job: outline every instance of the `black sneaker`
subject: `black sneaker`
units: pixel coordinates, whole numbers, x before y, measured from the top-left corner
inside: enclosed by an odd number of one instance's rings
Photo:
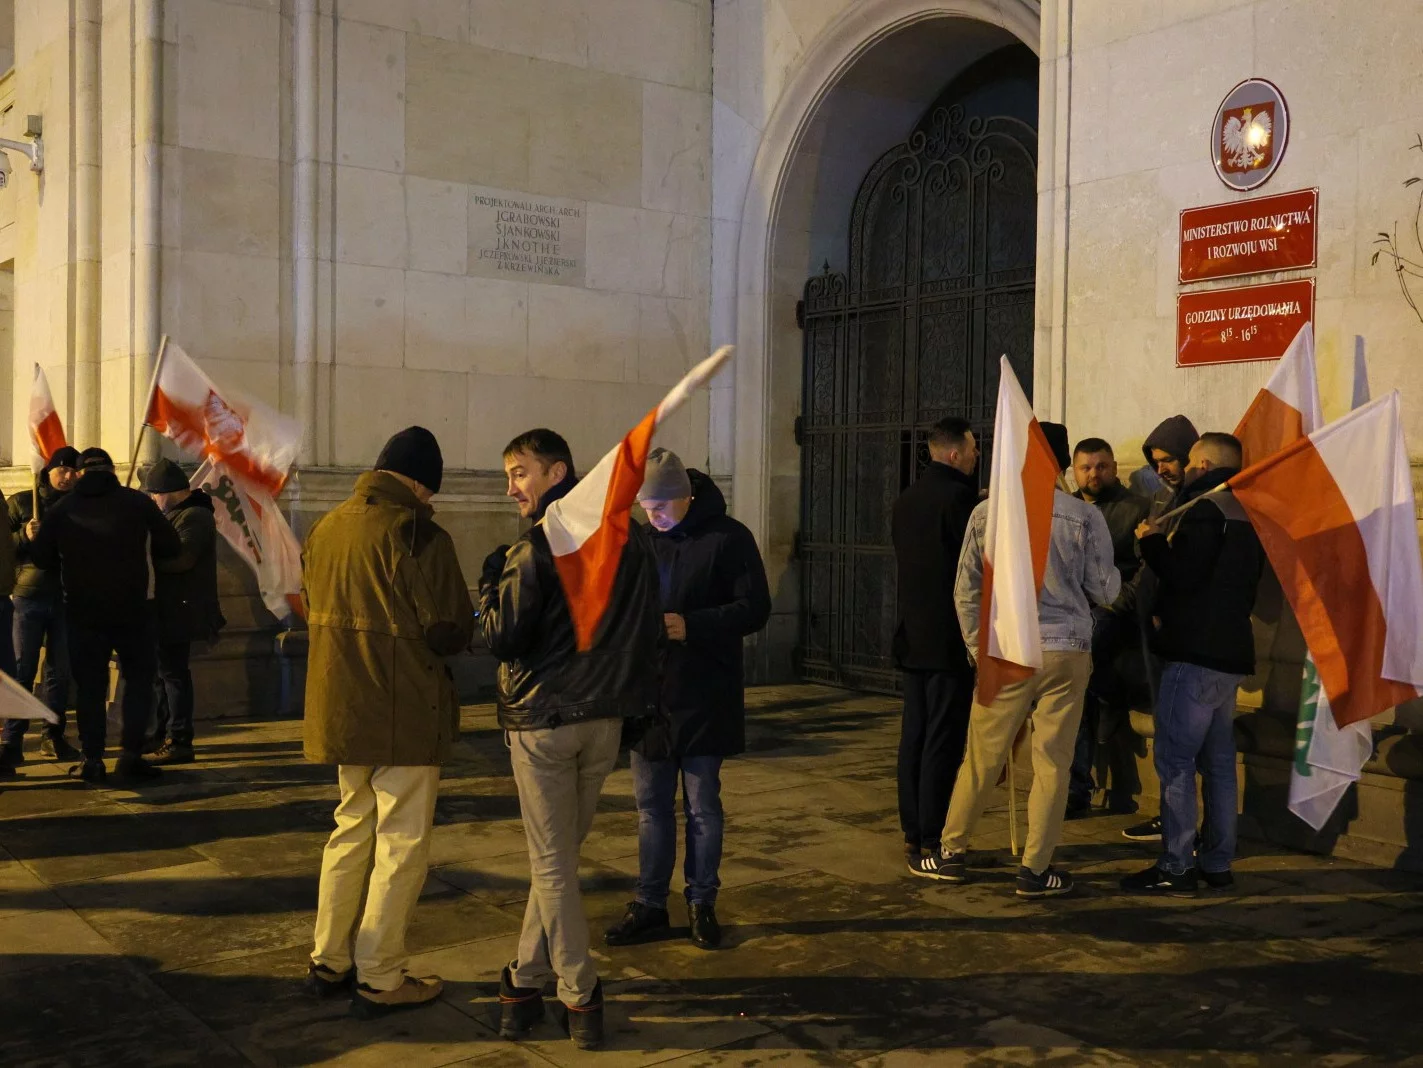
[[[167,742],[154,753],[151,763],[155,766],[166,766],[193,763],[195,759],[195,753],[191,744]]]
[[[72,778],[77,778],[92,785],[103,786],[107,780],[107,772],[103,761],[98,758],[85,758],[82,762],[68,769],[67,775]]]
[[[1161,842],[1163,835],[1162,822],[1159,816],[1142,823],[1126,828],[1122,833],[1123,837],[1133,842]]]
[[[652,940],[670,930],[670,918],[666,908],[656,908],[637,901],[629,902],[623,918],[605,931],[605,943],[610,946],[630,945]]]
[[[114,773],[116,778],[132,783],[145,782],[150,782],[162,777],[162,771],[153,764],[145,760],[138,753],[124,752],[115,763]]]
[[[0,748],[0,765],[15,769],[27,762],[21,744],[2,744]]]
[[[1171,874],[1157,865],[1153,866],[1135,874],[1124,877],[1120,883],[1121,889],[1130,893],[1152,894],[1162,896],[1190,897],[1196,894],[1198,887],[1195,869],[1179,875]]]
[[[569,1036],[575,1046],[581,1050],[598,1050],[604,1043],[604,1003],[601,979],[596,984],[591,1000],[582,1006],[567,1006]]]
[[[71,762],[81,759],[81,753],[61,735],[54,736],[46,735],[41,742],[40,750],[44,757],[57,762]]]
[[[1109,795],[1107,802],[1107,815],[1131,815],[1138,812],[1139,806],[1136,800],[1130,796],[1122,797],[1113,797]]]
[[[309,964],[305,987],[310,994],[321,999],[326,999],[342,996],[350,996],[354,985],[354,968],[344,973],[338,973],[325,966],[313,962]]]
[[[1041,874],[1035,874],[1025,866],[1020,866],[1017,877],[1016,895],[1020,897],[1029,898],[1042,898],[1066,895],[1072,892],[1074,885],[1071,875],[1048,866]]]
[[[939,851],[925,856],[909,859],[909,869],[912,874],[922,877],[958,884],[967,883],[967,854],[963,852],[956,853],[945,856]]]
[[[1064,819],[1068,821],[1080,820],[1093,817],[1094,811],[1090,800],[1079,802],[1069,802],[1064,814]]]
[[[514,986],[510,968],[506,965],[501,972],[499,993],[500,1013],[499,1033],[504,1039],[516,1040],[524,1036],[545,1018],[545,1007],[541,988],[519,988]]]
[[[1213,872],[1197,869],[1196,874],[1209,890],[1216,891],[1228,890],[1234,888],[1234,880],[1232,872],[1228,870],[1221,872]]]
[[[721,943],[721,929],[712,904],[706,903],[691,903],[689,909],[690,940],[699,948],[707,950],[719,948]]]

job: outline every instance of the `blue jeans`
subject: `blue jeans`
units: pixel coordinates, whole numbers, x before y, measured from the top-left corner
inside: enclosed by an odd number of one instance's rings
[[[676,757],[665,760],[650,760],[633,751],[630,760],[639,819],[639,874],[635,887],[635,900],[654,908],[666,908],[677,847],[675,801],[679,779],[682,785],[686,835],[684,866],[688,904],[714,904],[720,883],[718,873],[722,850],[724,822],[720,793],[721,757]]]
[[[1163,853],[1158,865],[1171,874],[1183,874],[1197,865],[1206,872],[1228,872],[1235,853],[1237,805],[1236,752],[1232,725],[1241,676],[1179,662],[1168,662],[1163,671],[1155,717],[1154,759],[1162,791]],[[1198,767],[1202,776],[1206,818],[1198,860],[1193,857],[1197,824],[1196,775]]]
[[[44,705],[59,715],[60,725],[44,724],[45,735],[62,738],[70,685],[67,635],[62,595],[56,594],[52,597],[14,597],[11,607],[13,614],[10,629],[15,660],[13,676],[26,691],[33,690],[42,648],[45,652],[45,664],[38,696]],[[31,721],[25,719],[6,719],[3,730],[3,745],[20,745]]]

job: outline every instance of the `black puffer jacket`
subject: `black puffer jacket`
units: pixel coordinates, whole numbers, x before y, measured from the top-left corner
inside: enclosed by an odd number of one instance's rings
[[[708,475],[689,469],[694,500],[682,522],[669,532],[649,531],[658,567],[663,612],[679,614],[686,620],[686,641],[668,643],[661,686],[661,713],[637,746],[637,751],[649,759],[737,755],[745,750],[743,638],[763,628],[769,618],[771,602],[763,561],[749,529],[727,514],[724,496]]]
[[[31,557],[31,545],[25,533],[25,527],[34,516],[34,490],[26,490],[9,497],[8,515],[16,562],[14,595],[27,598],[56,598],[61,592],[59,572],[42,569],[36,565]],[[41,522],[67,494],[53,488],[47,481],[47,470],[41,474],[39,492]]]
[[[497,680],[497,708],[500,725],[507,730],[532,730],[603,718],[633,718],[651,715],[656,711],[659,659],[663,627],[658,598],[658,580],[651,547],[639,524],[632,522],[607,609],[589,652],[578,653],[572,619],[542,523],[538,521],[509,548],[498,582],[481,580],[479,593],[481,630],[487,647],[500,662]],[[542,504],[546,507],[573,487],[571,480],[552,491]]]
[[[1250,675],[1254,670],[1254,648],[1251,615],[1264,562],[1263,549],[1244,511],[1228,490],[1210,494],[1238,471],[1221,467],[1207,473],[1183,490],[1181,503],[1190,505],[1179,517],[1172,536],[1152,535],[1140,541],[1143,558],[1160,583],[1152,610],[1161,621],[1152,645],[1163,660],[1184,662],[1231,674]]]
[[[173,528],[146,494],[121,486],[112,471],[90,470],[81,477],[73,490],[44,517],[30,555],[41,569],[59,570],[69,619],[82,625],[141,624],[147,616],[153,583],[150,562],[178,557],[183,546]]]
[[[208,641],[215,637],[225,622],[220,610],[217,583],[217,538],[213,501],[205,491],[197,490],[166,514],[181,542],[182,552],[176,557],[156,563],[155,595],[159,640],[165,643]]]

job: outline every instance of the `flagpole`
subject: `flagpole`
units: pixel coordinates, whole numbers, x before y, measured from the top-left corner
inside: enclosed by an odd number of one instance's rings
[[[126,487],[131,487],[135,474],[144,433],[148,426],[148,416],[166,354],[168,335],[164,334],[161,337],[155,363],[143,408],[143,414],[136,434],[125,484]]]

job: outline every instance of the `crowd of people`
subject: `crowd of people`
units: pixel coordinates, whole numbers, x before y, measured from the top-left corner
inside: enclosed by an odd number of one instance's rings
[[[35,487],[8,500],[9,538],[0,538],[0,629],[12,639],[0,644],[0,669],[29,691],[39,678],[38,695],[56,719],[42,722],[41,755],[70,765],[70,775],[92,784],[104,784],[111,660],[116,656],[122,681],[120,753],[114,765],[115,777],[134,785],[160,778],[162,766],[194,761],[194,686],[189,664],[192,643],[212,640],[223,627],[217,584],[216,528],[212,501],[203,491],[191,489],[179,465],[163,459],[146,470],[140,492],[119,483],[110,454],[96,447],[79,451],[68,445],[57,450],[38,474]],[[0,736],[0,777],[14,778],[26,760],[24,741],[32,720],[7,718]],[[66,713],[73,700],[79,747],[66,736]]]
[[[908,869],[916,875],[956,884],[969,881],[969,838],[1016,745],[1029,748],[1033,775],[1017,895],[1037,899],[1072,892],[1072,876],[1051,863],[1064,820],[1136,812],[1138,738],[1129,721],[1132,708],[1153,710],[1153,758],[1161,786],[1161,815],[1123,832],[1130,840],[1162,843],[1159,860],[1120,883],[1127,892],[1184,895],[1231,887],[1237,803],[1233,717],[1239,683],[1255,669],[1251,614],[1265,559],[1257,537],[1226,483],[1241,467],[1241,444],[1229,433],[1198,434],[1184,415],[1163,421],[1144,441],[1145,466],[1136,487],[1121,483],[1111,443],[1091,436],[1071,447],[1065,426],[1041,423],[1061,477],[1071,468],[1077,490],[1058,478],[1044,583],[1037,604],[1043,663],[1028,678],[1010,681],[980,705],[975,698],[988,510],[977,489],[978,447],[967,421],[949,417],[931,428],[928,469],[898,500],[893,513],[900,616],[894,649],[904,680],[904,710],[898,766],[899,807]],[[1205,823],[1197,832],[1197,771],[1203,781]]]

